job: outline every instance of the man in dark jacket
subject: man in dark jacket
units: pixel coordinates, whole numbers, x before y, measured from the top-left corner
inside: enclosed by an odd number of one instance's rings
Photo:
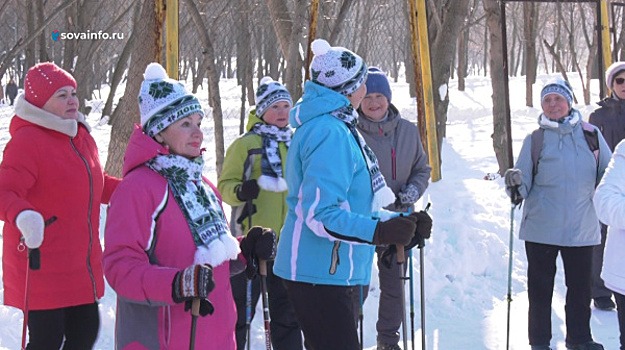
[[[611,95],[607,97],[598,103],[600,107],[591,114],[589,118],[589,122],[598,127],[604,137],[612,152],[618,143],[625,138],[625,62],[614,62],[606,71],[606,85],[612,91]],[[604,283],[600,276],[603,260],[603,255],[607,232],[607,225],[601,224],[601,244],[595,247],[593,252],[592,273],[592,296],[595,308],[603,310],[611,310],[616,307],[612,299],[612,291],[605,287]]]
[[[10,78],[9,82],[7,83],[5,91],[6,91],[6,95],[9,99],[11,107],[12,106],[17,95],[18,91],[18,89],[17,85],[13,79],[14,78]]]

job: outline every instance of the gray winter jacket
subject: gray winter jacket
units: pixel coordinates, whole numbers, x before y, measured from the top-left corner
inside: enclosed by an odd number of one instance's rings
[[[378,164],[387,184],[393,191],[397,195],[404,185],[413,184],[417,188],[421,197],[427,188],[431,169],[419,136],[418,128],[411,122],[402,118],[396,107],[390,104],[388,111],[388,116],[383,122],[374,122],[366,118],[360,112],[357,126],[367,144],[373,151],[378,159]],[[395,205],[390,205],[387,209],[396,210]]]
[[[593,206],[593,197],[596,183],[601,179],[611,157],[611,152],[602,135],[599,132],[599,160],[591,152],[583,134],[581,113],[573,108],[570,120],[560,123],[552,121],[541,114],[538,125],[545,130],[543,143],[537,166],[537,171],[534,176],[531,155],[531,134],[525,138],[515,166],[522,171],[522,184],[519,189],[524,200],[523,215],[518,238],[531,242],[561,246],[588,246],[600,244],[600,233],[599,222]]]

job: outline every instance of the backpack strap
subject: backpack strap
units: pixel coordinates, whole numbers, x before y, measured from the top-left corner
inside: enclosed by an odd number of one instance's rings
[[[540,155],[542,149],[544,137],[544,129],[538,128],[532,132],[531,137],[531,156],[533,168],[532,169],[532,176],[535,176],[537,172],[538,159]]]

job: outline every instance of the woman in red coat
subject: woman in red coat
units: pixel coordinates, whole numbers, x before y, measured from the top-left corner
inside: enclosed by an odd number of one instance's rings
[[[4,221],[2,266],[3,270],[4,304],[24,310],[30,335],[28,349],[60,349],[64,342],[64,349],[90,349],[96,341],[99,325],[98,301],[105,293],[101,259],[102,250],[99,238],[100,203],[107,203],[119,180],[105,174],[99,160],[97,146],[83,115],[78,112],[79,102],[76,96],[76,82],[70,74],[54,64],[48,62],[35,65],[26,73],[24,94],[18,96],[9,130],[11,137],[5,148],[0,170],[0,220]],[[40,269],[28,269],[28,250],[40,252]]]

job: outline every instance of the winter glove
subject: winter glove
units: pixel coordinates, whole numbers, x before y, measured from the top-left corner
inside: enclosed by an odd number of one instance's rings
[[[179,303],[197,298],[202,299],[206,299],[215,286],[212,268],[210,265],[205,264],[203,265],[192,265],[181,271],[176,274],[172,282],[172,297],[175,303]]]
[[[417,202],[420,196],[419,192],[417,188],[414,184],[408,184],[403,186],[401,190],[397,196],[401,205],[405,207],[410,206]]]
[[[18,214],[15,222],[24,239],[24,244],[31,249],[35,249],[40,247],[44,238],[44,220],[41,214],[32,210],[24,210]]]
[[[427,212],[422,210],[422,211],[411,213],[410,216],[415,217],[417,221],[416,224],[415,236],[421,239],[429,239],[431,235],[432,225],[433,222],[432,219]]]
[[[237,187],[236,194],[237,198],[241,201],[245,201],[252,200],[258,198],[259,193],[260,189],[256,180],[252,179],[253,180],[247,180],[243,182]]]
[[[515,168],[511,168],[506,170],[504,174],[504,178],[505,186],[508,188],[520,186],[522,183],[522,174],[521,170]]]
[[[416,226],[416,218],[412,216],[399,216],[384,222],[378,222],[373,238],[372,244],[377,245],[402,245],[404,246],[408,245],[415,234]]]
[[[506,192],[511,199],[511,201],[515,206],[521,203],[523,199],[519,192],[518,188],[522,183],[522,174],[521,170],[514,168],[505,170],[507,171],[504,174],[504,181],[506,188]]]
[[[247,261],[246,273],[248,278],[251,279],[255,277],[258,272],[258,260],[272,260],[275,258],[277,241],[275,232],[271,229],[258,226],[253,226],[248,232],[245,238],[241,241],[240,246],[243,255]]]

